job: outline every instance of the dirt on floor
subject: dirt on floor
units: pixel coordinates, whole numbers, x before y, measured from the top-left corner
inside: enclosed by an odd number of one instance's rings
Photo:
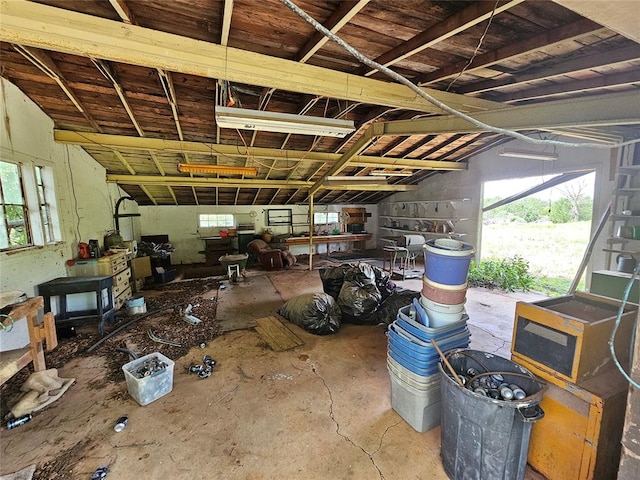
[[[124,308],[120,312],[115,323],[106,326],[106,336],[101,336],[95,325],[80,327],[67,331],[68,337],[59,339],[58,346],[50,352],[46,352],[47,368],[61,368],[71,360],[80,357],[96,356],[103,358],[107,367],[103,377],[95,378],[91,383],[92,388],[99,389],[110,383],[124,381],[124,375],[120,366],[131,360],[130,355],[117,349],[127,349],[139,357],[158,350],[160,340],[173,343],[162,343],[163,354],[171,358],[181,358],[195,346],[205,347],[208,342],[219,334],[219,327],[216,321],[216,312],[220,280],[209,278],[183,281],[154,286],[152,290],[146,290],[138,294],[145,297],[147,313],[130,316],[126,316]],[[32,372],[30,368],[24,368],[3,385],[0,390],[0,414],[4,419],[11,407],[24,393],[19,389]],[[201,320],[201,324],[195,325],[183,320],[184,312],[190,304],[192,306],[191,315]],[[156,340],[152,340],[150,333]]]

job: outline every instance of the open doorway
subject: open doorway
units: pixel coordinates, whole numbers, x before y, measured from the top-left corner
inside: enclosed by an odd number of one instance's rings
[[[537,177],[516,178],[485,182],[483,186],[483,207],[481,227],[481,245],[479,260],[502,259],[518,256],[528,262],[530,273],[535,277],[534,288],[550,295],[561,295],[566,293],[575,276],[590,238],[593,209],[595,171],[583,171],[563,174],[545,178]],[[584,289],[584,277],[578,285],[578,289]]]

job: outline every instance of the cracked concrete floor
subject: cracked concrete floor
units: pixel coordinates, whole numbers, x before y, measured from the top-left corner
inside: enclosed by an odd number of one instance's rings
[[[2,450],[1,474],[6,474],[31,464],[52,461],[63,452],[72,452],[73,457],[60,467],[59,475],[47,478],[87,479],[98,466],[109,465],[109,478],[130,479],[344,479],[447,479],[440,462],[440,428],[418,434],[391,409],[389,376],[386,367],[386,340],[383,327],[345,325],[336,335],[319,337],[289,326],[306,344],[286,352],[273,352],[253,329],[232,330],[210,341],[204,350],[197,348],[176,361],[173,392],[141,408],[127,393],[124,381],[94,388],[96,378],[105,372],[101,357],[76,358],[59,371],[61,377],[76,377],[77,383],[59,400],[22,427],[9,431],[3,429],[0,441]],[[467,307],[473,332],[472,348],[507,353],[515,302],[511,296],[480,290],[469,290]],[[305,274],[299,270],[268,275],[275,289],[287,300],[302,291],[322,291],[317,271]],[[205,353],[219,361],[211,378],[201,380],[185,372],[190,363],[199,363]],[[120,415],[129,415],[129,424],[123,432],[115,433],[112,426]],[[528,470],[526,479],[542,478]],[[399,284],[416,289],[409,280]]]

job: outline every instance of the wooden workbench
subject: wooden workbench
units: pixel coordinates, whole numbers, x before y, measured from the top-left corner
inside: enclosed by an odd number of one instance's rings
[[[357,242],[369,240],[372,236],[372,234],[360,234],[344,233],[346,234],[312,236],[312,244],[346,243],[347,242]],[[293,245],[308,245],[310,237],[307,236],[303,237],[290,237],[285,239],[285,243],[290,246]]]
[[[13,307],[8,314],[15,322],[25,318],[28,326],[30,344],[23,348],[0,353],[0,385],[2,385],[16,373],[33,361],[33,371],[40,371],[46,369],[44,353],[42,342],[46,341],[47,352],[58,346],[53,313],[44,313],[42,325],[38,323],[38,311],[44,307],[44,298],[39,295]],[[11,327],[12,323],[8,318],[3,317],[2,322],[5,327]]]

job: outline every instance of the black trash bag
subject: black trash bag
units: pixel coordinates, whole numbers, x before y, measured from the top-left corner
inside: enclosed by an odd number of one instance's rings
[[[393,294],[396,289],[396,284],[392,281],[390,277],[383,272],[382,276],[376,279],[376,285],[382,296],[383,302],[391,295]]]
[[[342,312],[342,322],[363,325],[374,325],[378,323],[376,313],[379,308],[382,297],[378,289],[375,284],[370,284],[364,285],[346,280],[344,282],[337,302]]]
[[[341,311],[333,297],[325,293],[308,293],[297,296],[291,299],[278,309],[278,313],[291,322],[303,328],[307,331],[313,334],[322,335],[332,334],[338,331],[341,325]]]
[[[376,270],[380,270],[375,267],[369,264],[365,263],[360,263],[346,271],[344,280],[352,283],[356,283],[362,285],[376,285],[377,274]]]
[[[378,323],[390,324],[397,319],[398,310],[408,305],[412,304],[413,298],[420,298],[420,292],[415,291],[398,287],[396,287],[392,292],[382,303],[377,313],[377,317]]]
[[[348,263],[337,266],[323,268],[319,270],[320,277],[323,284],[323,291],[328,294],[336,300],[338,299],[347,271],[355,267],[355,265]]]

